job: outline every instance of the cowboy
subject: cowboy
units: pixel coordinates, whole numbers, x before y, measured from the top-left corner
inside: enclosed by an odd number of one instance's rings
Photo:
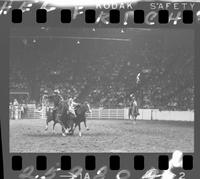
[[[43,93],[42,99],[41,103],[42,101],[42,106],[46,106],[47,108],[48,104],[48,91],[46,89]]]
[[[73,101],[75,100],[73,98],[69,98],[68,102],[69,110],[76,118],[75,108],[80,104]]]
[[[130,95],[131,99],[131,105],[132,105],[136,106],[136,110],[135,111],[137,115],[141,115],[139,113],[137,102],[134,94],[132,94]]]
[[[18,119],[19,115],[18,116],[19,112],[19,104],[17,100],[18,99],[14,99],[13,105],[14,109],[13,107],[14,111],[14,118],[15,120]]]
[[[60,102],[64,100],[60,93],[61,92],[57,89],[55,90],[54,91],[53,96],[54,96],[53,100],[54,104],[54,107],[58,107],[60,103]]]
[[[54,89],[53,96],[53,101],[54,105],[53,112],[54,119],[56,117],[56,113],[58,109],[60,102],[64,100],[60,93],[60,92],[57,88],[55,91]]]

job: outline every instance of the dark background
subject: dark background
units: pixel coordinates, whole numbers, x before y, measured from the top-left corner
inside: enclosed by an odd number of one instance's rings
[[[58,87],[65,99],[71,97],[75,97],[82,102],[86,100],[93,106],[97,107],[101,106],[118,108],[127,106],[130,93],[135,94],[141,107],[146,108],[172,109],[183,110],[194,109],[193,105],[194,91],[193,71],[194,59],[193,35],[192,31],[188,30],[147,29],[119,28],[85,28],[81,29],[73,28],[60,28],[43,27],[39,28],[12,28],[10,38],[10,91],[28,91],[31,95],[31,100],[39,101],[42,93],[45,89],[50,93]],[[140,83],[136,84],[136,75],[141,72]]]

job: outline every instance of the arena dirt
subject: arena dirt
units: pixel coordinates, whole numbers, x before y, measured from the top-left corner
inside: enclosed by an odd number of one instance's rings
[[[88,120],[87,122],[90,129],[87,132],[82,122],[82,137],[78,137],[78,128],[73,136],[62,137],[61,132],[61,128],[58,123],[55,129],[55,133],[53,133],[52,127],[52,123],[49,124],[49,128],[47,132],[45,130],[45,120],[37,119],[25,119],[23,120],[10,120],[10,152],[42,152],[46,153],[53,152],[59,152],[63,153],[72,152],[171,152],[176,149],[180,149],[184,152],[194,152],[194,122],[188,122],[144,121],[137,121],[135,125],[131,120]]]

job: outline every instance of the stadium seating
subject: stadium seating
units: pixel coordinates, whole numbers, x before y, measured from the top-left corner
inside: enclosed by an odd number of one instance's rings
[[[108,50],[101,45],[100,49],[96,43],[98,51],[95,59],[80,59],[76,58],[72,55],[68,54],[68,57],[62,56],[63,60],[56,60],[57,71],[52,71],[52,63],[48,63],[40,64],[41,68],[41,71],[38,70],[38,76],[41,76],[40,81],[41,95],[43,90],[48,90],[50,94],[55,88],[59,88],[65,99],[69,97],[77,97],[77,102],[85,101],[87,100],[93,108],[98,107],[102,107],[111,109],[128,107],[129,101],[129,97],[130,93],[135,93],[139,104],[140,108],[154,108],[162,110],[190,110],[194,109],[194,93],[193,70],[193,62],[194,58],[191,52],[191,49],[183,48],[180,43],[178,48],[171,48],[169,52],[161,52],[162,41],[154,38],[144,43],[141,42],[142,45],[134,46],[133,49],[127,46],[127,53],[120,45],[115,47],[117,50],[112,49]],[[20,60],[16,66],[17,59],[11,68],[10,79],[10,88],[14,88],[29,89],[26,77],[17,66],[19,66]],[[140,84],[136,84],[136,76],[140,71],[141,75]],[[81,69],[77,67],[81,65]],[[109,44],[111,49],[113,47]],[[41,59],[43,54],[41,53]]]

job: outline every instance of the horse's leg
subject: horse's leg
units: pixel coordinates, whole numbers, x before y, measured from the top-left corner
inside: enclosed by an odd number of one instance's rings
[[[70,121],[72,119],[65,119],[69,121],[65,121],[65,125],[63,121],[61,125],[66,134],[69,134],[70,132],[70,126],[71,128]],[[67,122],[67,123],[66,124],[66,122]]]
[[[55,133],[55,128],[56,122],[54,120],[53,129],[53,133]]]
[[[62,126],[62,135],[65,136],[66,136],[65,131],[65,130]]]
[[[74,123],[73,120],[69,126],[69,130],[70,129],[69,131],[71,135],[72,134],[73,136],[74,132]]]
[[[74,132],[78,124],[77,123],[76,121],[73,125],[73,132]]]
[[[71,129],[71,133],[73,136],[74,132],[75,128],[74,129],[74,124],[73,124]]]
[[[133,120],[133,115],[131,110],[130,116],[130,120]]]
[[[65,127],[63,122],[60,120],[59,121],[59,122],[61,126],[65,132],[66,133],[68,133],[68,131]]]
[[[74,120],[75,119],[71,118],[67,121],[69,122],[66,130],[67,130],[70,135],[70,133],[73,134],[74,128]]]
[[[81,124],[80,123],[78,124],[79,130],[79,136],[81,137],[82,136],[81,129]]]
[[[63,122],[62,121],[58,122],[60,123],[62,130],[62,136],[66,136],[66,132],[67,134],[66,129]]]
[[[73,125],[73,130],[75,130],[77,126],[77,125],[76,121]]]
[[[73,125],[73,130],[75,130],[77,126],[77,125],[76,121]]]
[[[133,120],[133,113],[132,115],[133,111],[134,110],[130,109],[129,114],[129,119],[132,120]]]
[[[137,115],[136,116],[136,111],[134,109],[134,114],[132,115],[133,117],[133,123],[135,124],[136,123],[136,119]]]
[[[128,116],[130,120],[131,118],[131,109],[129,107]]]
[[[136,111],[135,121],[139,115],[140,115],[138,105],[136,108],[137,113]]]
[[[86,130],[89,130],[89,128],[88,128],[86,123],[86,119],[85,118],[84,123]]]
[[[67,135],[64,133],[68,133],[68,131],[65,127],[63,123],[64,122],[59,121],[60,124],[62,128],[62,135],[65,136]]]
[[[46,120],[46,124],[45,131],[49,130],[48,129],[48,124],[49,122],[47,118]]]
[[[63,131],[66,131],[63,133],[69,134],[69,130],[71,129],[67,126],[67,129],[64,125],[64,124],[65,123],[61,124]]]

